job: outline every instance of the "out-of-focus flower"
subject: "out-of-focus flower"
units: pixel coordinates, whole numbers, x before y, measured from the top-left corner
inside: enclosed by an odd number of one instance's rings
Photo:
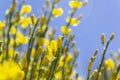
[[[61,28],[61,32],[66,35],[70,34],[70,33],[73,31],[65,26],[62,26]]]
[[[43,37],[40,37],[38,40],[38,45],[42,45],[41,46],[43,45],[47,46],[49,43],[49,41]]]
[[[63,9],[61,8],[54,8],[52,11],[53,16],[58,17],[62,15],[63,13]]]
[[[25,36],[18,31],[17,30],[16,39],[16,45],[25,44],[29,43],[28,42],[28,37]]]
[[[52,40],[51,42],[50,40],[49,49],[49,51],[50,49],[52,53],[55,53],[57,50],[57,41],[56,40]]]
[[[63,79],[62,78],[62,71],[59,71],[55,73],[55,78],[59,80]]]
[[[32,50],[32,56],[34,57],[36,50],[34,47]]]
[[[22,6],[21,12],[24,14],[27,14],[31,12],[32,8],[30,5],[26,5]]]
[[[29,26],[30,23],[31,25],[31,18],[29,18],[21,17],[21,26],[24,30],[25,29]]]
[[[69,16],[66,20],[66,22],[70,24],[72,26],[79,26],[77,25],[81,22],[75,18],[69,18]]]
[[[9,42],[10,46],[13,46],[15,44],[15,40],[12,38],[10,38],[10,44]]]
[[[15,35],[16,33],[16,29],[13,25],[10,29],[10,34]]]
[[[14,49],[13,48],[9,48],[8,53],[9,53],[9,57],[12,58],[14,55]]]
[[[105,65],[108,70],[110,70],[114,68],[115,64],[112,59],[109,59],[105,61]]]
[[[73,58],[74,57],[70,54],[67,54],[66,61],[67,62],[69,63]]]
[[[70,7],[74,9],[77,9],[82,7],[83,5],[83,3],[79,1],[70,1],[69,4]]]
[[[0,31],[4,29],[3,28],[5,27],[5,22],[0,21]]]
[[[17,64],[13,61],[5,61],[2,63],[0,63],[0,80],[23,80],[24,74],[24,73]]]

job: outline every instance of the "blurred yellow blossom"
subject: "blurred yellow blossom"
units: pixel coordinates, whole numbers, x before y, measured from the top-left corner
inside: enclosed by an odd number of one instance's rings
[[[21,17],[21,26],[24,30],[25,29],[29,26],[30,23],[31,25],[31,18],[29,18]]]
[[[32,50],[32,55],[34,58],[36,50],[34,47]]]
[[[4,29],[3,28],[5,27],[5,22],[0,21],[0,31]]]
[[[10,34],[11,34],[15,35],[16,33],[16,29],[13,25],[10,29]]]
[[[108,70],[110,70],[114,68],[115,64],[112,59],[109,59],[105,61],[105,65]]]
[[[15,40],[12,38],[10,38],[10,44],[9,42],[10,46],[13,46],[15,44]]]
[[[9,53],[9,57],[12,58],[14,55],[14,48],[9,48],[8,53]]]
[[[69,53],[68,53],[66,58],[66,62],[69,63],[73,58],[73,56]]]
[[[0,80],[23,80],[24,74],[24,73],[14,61],[5,61],[2,63],[0,63]]]
[[[57,51],[57,41],[56,40],[52,40],[53,41],[50,41],[49,48],[53,54],[54,53]]]
[[[61,8],[55,8],[52,10],[52,14],[56,17],[58,17],[62,15],[63,13],[63,9]]]
[[[62,71],[59,71],[55,73],[55,78],[59,80],[63,79],[62,78]]]
[[[70,34],[70,33],[73,31],[65,26],[62,26],[61,28],[61,32],[66,35]]]
[[[25,44],[29,43],[28,42],[28,37],[23,35],[23,33],[22,35],[20,31],[17,31],[16,38],[16,45]]]
[[[77,0],[78,1],[71,1],[69,2],[69,6],[74,9],[77,9],[82,7],[83,5],[83,3]]]
[[[49,42],[46,38],[42,37],[41,36],[38,40],[38,45],[42,45],[40,46],[44,45],[46,46],[50,43]]]
[[[20,11],[24,14],[27,14],[31,12],[32,8],[30,5],[24,5],[23,7],[22,5],[22,10]]]
[[[69,16],[66,20],[66,22],[70,24],[72,26],[79,26],[77,25],[81,22],[80,21],[76,19],[78,18],[69,18]]]

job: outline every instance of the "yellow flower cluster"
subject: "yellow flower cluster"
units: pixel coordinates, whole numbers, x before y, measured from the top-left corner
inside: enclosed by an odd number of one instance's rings
[[[70,5],[71,8],[76,9],[81,8],[83,5],[83,3],[77,0],[75,1],[70,1],[69,5]]]
[[[67,28],[66,26],[62,26],[61,28],[61,32],[66,35],[70,34],[72,31],[72,30]]]
[[[23,80],[24,75],[24,71],[21,70],[18,64],[17,64],[13,61],[5,61],[4,63],[0,63],[0,80]]]
[[[62,8],[55,8],[52,10],[52,14],[56,17],[58,17],[62,15],[63,13],[63,12]]]
[[[79,22],[80,21],[75,18],[67,18],[66,21],[68,23],[72,26],[78,26]]]
[[[115,64],[112,59],[109,59],[105,61],[105,65],[108,70],[110,70],[114,68]]]
[[[26,5],[22,6],[21,12],[24,14],[26,14],[30,13],[32,9],[30,5]]]

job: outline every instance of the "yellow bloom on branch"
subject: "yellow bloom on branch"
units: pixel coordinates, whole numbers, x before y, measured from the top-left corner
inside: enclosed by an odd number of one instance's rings
[[[83,5],[83,3],[79,1],[70,1],[69,4],[70,7],[74,9],[77,9],[82,7]]]
[[[70,33],[73,31],[65,26],[62,26],[61,28],[61,32],[66,35],[70,34]]]
[[[52,11],[53,16],[58,17],[62,15],[63,13],[63,9],[61,8],[54,8]]]
[[[31,24],[31,18],[29,18],[21,17],[21,27],[24,29],[28,28],[29,24]]]
[[[48,40],[43,37],[40,37],[38,40],[38,45],[42,46],[43,45],[47,46],[49,42]]]
[[[22,32],[17,31],[16,38],[16,45],[19,46],[21,44],[27,44],[29,40],[27,36],[25,36],[22,34],[20,33]]]
[[[13,61],[5,61],[2,63],[0,63],[0,80],[23,80],[24,74],[24,73],[17,64]]]
[[[115,64],[112,59],[109,59],[105,61],[105,65],[108,70],[110,70],[114,68]]]
[[[22,7],[21,13],[22,12],[24,14],[26,14],[30,13],[32,9],[30,5],[25,5],[23,6]]]
[[[0,31],[4,29],[3,28],[5,27],[5,22],[0,21]]]
[[[69,18],[69,16],[66,20],[66,22],[70,24],[72,26],[79,26],[77,25],[81,22],[80,21],[76,19],[78,18]]]
[[[17,30],[16,29],[13,25],[10,30],[10,34],[15,35]]]
[[[49,48],[53,54],[54,53],[57,52],[57,41],[56,40],[52,40],[51,42],[50,40]]]

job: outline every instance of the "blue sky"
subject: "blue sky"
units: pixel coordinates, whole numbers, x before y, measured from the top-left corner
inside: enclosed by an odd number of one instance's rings
[[[106,34],[106,38],[110,38],[109,37],[111,33],[115,33],[115,38],[111,43],[107,52],[106,58],[108,58],[111,50],[115,52],[120,48],[120,0],[89,0],[89,2],[86,6],[82,8],[77,11],[74,17],[78,16],[80,14],[84,15],[79,26],[74,28],[73,29],[73,33],[77,35],[76,36],[75,39],[77,44],[77,48],[81,49],[80,50],[80,53],[77,61],[79,64],[77,68],[77,70],[81,76],[86,76],[87,74],[87,65],[90,58],[93,54],[96,49],[99,49],[99,53],[98,54],[96,63],[94,65],[96,69],[98,67],[95,65],[98,65],[99,61],[101,58],[101,54],[103,49],[101,44],[100,37],[102,33],[104,33]],[[60,5],[59,3],[58,7],[62,7],[64,9],[64,13],[62,17],[57,18],[50,23],[51,26],[55,26],[57,29],[59,31],[60,27],[65,24],[65,19],[69,16],[68,11],[72,10],[71,9],[68,4],[68,1],[70,0],[61,0]],[[34,13],[36,17],[39,14],[36,12],[40,11],[41,13],[41,7],[45,2],[45,0],[25,0],[28,1],[24,4],[29,4],[33,7],[32,9],[32,13]],[[6,10],[7,9],[8,9],[12,2],[12,0],[0,0],[0,20],[4,20],[5,16],[4,14]],[[59,32],[57,34],[58,35],[61,33]],[[20,1],[22,0],[18,0]]]

